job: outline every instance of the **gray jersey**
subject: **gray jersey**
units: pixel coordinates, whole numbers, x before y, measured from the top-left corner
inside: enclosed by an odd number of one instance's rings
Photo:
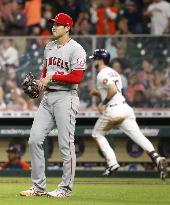
[[[71,40],[64,45],[59,45],[57,44],[57,40],[51,42],[46,45],[44,53],[44,65],[42,66],[46,67],[47,71],[46,76],[51,75],[56,75],[54,74],[61,75],[65,75],[69,74],[72,70],[78,69],[78,70],[82,69],[85,70],[86,64],[86,53],[82,46],[72,39],[69,39]],[[78,88],[78,84],[70,84],[59,82],[55,81],[57,82],[50,82],[48,85],[49,88],[60,90],[69,90],[76,89]]]

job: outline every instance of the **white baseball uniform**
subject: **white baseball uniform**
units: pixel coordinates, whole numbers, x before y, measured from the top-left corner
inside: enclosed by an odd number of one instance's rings
[[[117,162],[115,154],[113,150],[104,136],[108,133],[107,132],[115,126],[117,126],[121,129],[136,143],[141,147],[148,152],[150,152],[154,151],[154,148],[150,141],[144,136],[137,125],[133,109],[125,102],[125,99],[121,93],[122,87],[121,77],[120,76],[116,71],[109,67],[105,67],[98,73],[97,78],[97,88],[101,95],[102,101],[107,97],[107,85],[109,84],[113,84],[117,87],[117,92],[108,103],[106,109],[96,122],[92,135],[97,141],[107,161],[108,166],[112,166],[116,164],[117,164]]]

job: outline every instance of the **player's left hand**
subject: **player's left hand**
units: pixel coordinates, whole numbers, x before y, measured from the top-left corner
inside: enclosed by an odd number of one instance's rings
[[[52,77],[53,76],[45,76],[47,77],[43,78],[39,81],[39,87],[40,85],[41,89],[44,89],[44,86],[45,88],[50,81],[51,81]]]
[[[103,113],[106,108],[106,105],[105,105],[101,103],[98,105],[98,111],[101,113]]]
[[[25,78],[22,83],[21,86],[25,94],[27,94],[29,97],[35,99],[33,98],[38,98],[40,94],[40,90],[41,91],[38,83],[35,79],[34,75],[31,72],[25,76]]]

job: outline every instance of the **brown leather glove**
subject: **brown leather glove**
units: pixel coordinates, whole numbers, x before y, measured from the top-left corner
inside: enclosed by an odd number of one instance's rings
[[[38,84],[34,77],[34,75],[30,72],[31,73],[27,74],[21,85],[24,92],[26,94],[31,98],[38,98],[40,94],[40,89]]]

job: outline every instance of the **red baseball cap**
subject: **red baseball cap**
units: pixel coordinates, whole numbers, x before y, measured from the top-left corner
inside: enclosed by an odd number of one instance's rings
[[[73,26],[73,22],[72,17],[67,14],[64,13],[60,13],[56,15],[54,19],[49,19],[50,22],[55,22],[62,25],[67,26],[67,25],[71,28]]]

